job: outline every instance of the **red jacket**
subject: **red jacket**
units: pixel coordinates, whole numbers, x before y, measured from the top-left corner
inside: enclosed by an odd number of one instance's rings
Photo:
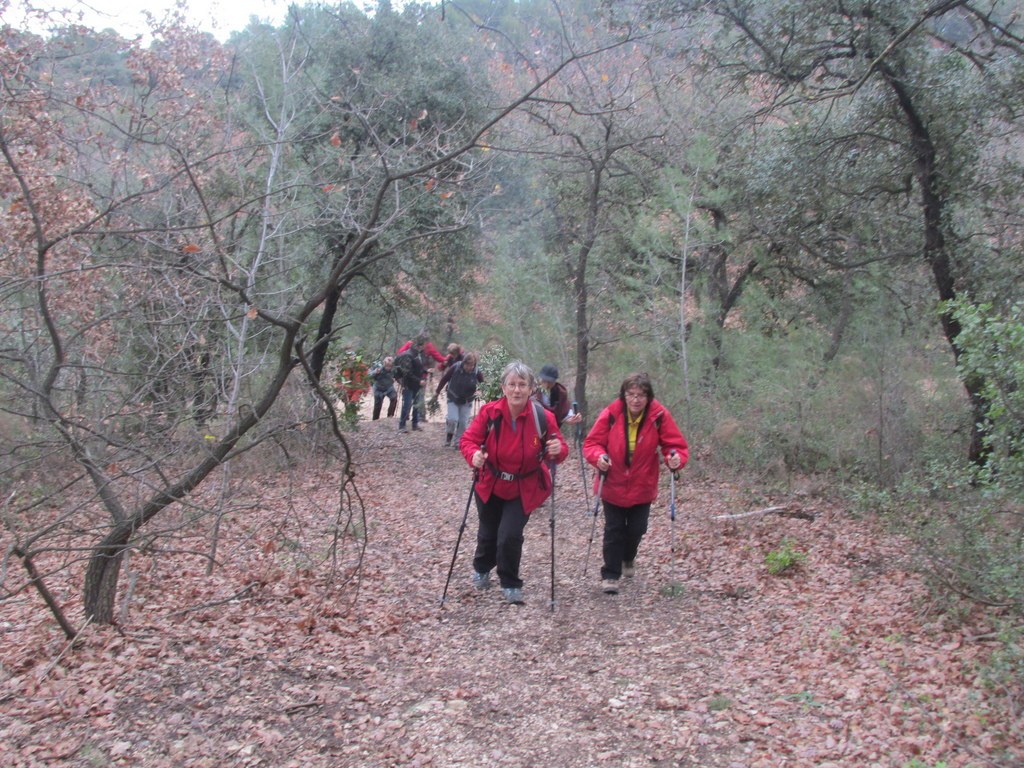
[[[601,497],[616,506],[626,507],[653,502],[657,497],[661,460],[675,450],[684,466],[688,459],[688,444],[668,410],[657,399],[650,402],[638,430],[636,446],[633,454],[627,462],[628,420],[625,404],[620,398],[610,404],[601,412],[583,443],[584,458],[595,466],[602,454],[607,454],[613,464],[605,477]],[[595,491],[599,482],[599,474],[594,481]]]
[[[423,353],[431,357],[442,365],[439,365],[438,369],[443,371],[443,365],[446,361],[446,357],[440,353],[434,345],[430,341],[426,341],[422,346]],[[399,347],[395,354],[397,355],[401,354],[413,346],[413,340],[409,340]],[[427,368],[425,364],[424,368],[425,372]]]
[[[475,487],[476,492],[485,503],[494,494],[503,499],[521,498],[524,511],[527,515],[543,504],[550,494],[552,482],[547,461],[540,458],[543,450],[534,415],[533,401],[529,401],[515,422],[515,430],[511,425],[512,420],[506,397],[484,404],[462,436],[459,447],[466,461],[472,466],[473,455],[482,445],[487,455],[487,463],[480,471]],[[548,439],[555,438],[560,442],[561,449],[555,463],[562,463],[569,454],[569,447],[559,431],[553,414],[541,408],[539,414],[546,419]],[[514,475],[514,479],[503,479],[499,473]]]

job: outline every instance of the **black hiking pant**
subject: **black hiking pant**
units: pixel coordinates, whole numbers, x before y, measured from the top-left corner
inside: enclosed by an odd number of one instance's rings
[[[622,576],[622,562],[633,562],[636,558],[640,542],[647,531],[651,507],[650,503],[636,505],[629,507],[621,507],[605,501],[603,505],[605,522],[604,526],[602,579],[617,580]]]
[[[485,504],[475,493],[479,522],[476,550],[473,563],[474,570],[480,573],[487,573],[496,566],[501,588],[522,588],[523,582],[519,575],[524,537],[523,532],[529,517],[523,510],[521,499],[502,499],[493,494]]]
[[[385,391],[374,388],[373,390],[374,400],[372,416],[372,420],[378,420],[382,409],[382,404],[385,397],[389,400],[387,415],[388,419],[394,416],[397,408],[397,393],[393,385],[391,388]]]

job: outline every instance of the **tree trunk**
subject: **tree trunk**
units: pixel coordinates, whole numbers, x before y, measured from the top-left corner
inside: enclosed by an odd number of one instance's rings
[[[585,414],[589,413],[586,397],[586,386],[588,375],[590,340],[588,313],[588,290],[586,282],[586,256],[582,255],[577,263],[573,278],[576,288],[576,304],[575,308],[576,330],[576,352],[577,366],[574,390],[574,397],[581,412]]]
[[[589,317],[587,278],[587,269],[589,257],[597,238],[598,219],[600,206],[600,194],[604,164],[595,162],[592,166],[583,241],[579,245],[573,276],[576,292],[576,343],[577,367],[574,397],[581,411],[585,414],[589,413],[586,392],[589,367],[589,352],[591,348]]]
[[[94,552],[90,559],[83,588],[84,614],[97,624],[113,624],[114,618],[117,586],[128,539],[119,544],[112,542],[108,544],[109,536]]]
[[[930,266],[941,301],[948,302],[958,298],[944,231],[945,199],[941,191],[939,175],[936,168],[937,152],[926,124],[917,111],[913,100],[896,75],[886,68],[882,68],[883,76],[895,95],[900,108],[906,119],[915,161],[915,176],[921,188],[921,205],[924,222],[924,259]],[[979,377],[966,377],[963,383],[971,405],[972,425],[968,456],[970,461],[982,465],[988,456],[983,443],[983,429],[989,404],[983,394],[985,382]],[[959,360],[961,352],[958,342],[961,326],[949,309],[944,309],[940,317],[944,335],[952,350],[955,362]]]
[[[268,384],[260,401],[241,415],[233,427],[211,450],[211,454],[176,483],[158,491],[133,514],[117,521],[113,528],[92,550],[86,570],[83,589],[83,600],[86,617],[99,624],[112,624],[118,580],[124,555],[135,533],[160,512],[188,495],[216,468],[235,447],[242,437],[258,424],[275,402],[296,363],[291,356],[293,333],[288,333],[283,344],[275,376]]]
[[[323,309],[317,333],[317,338],[310,357],[310,367],[316,380],[320,382],[327,355],[330,336],[333,330],[334,321],[340,301],[341,287],[333,287],[328,293],[323,305]]]

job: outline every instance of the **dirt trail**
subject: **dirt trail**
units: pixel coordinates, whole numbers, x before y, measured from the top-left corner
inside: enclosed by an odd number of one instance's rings
[[[906,547],[871,525],[809,495],[766,499],[685,469],[679,487],[673,554],[666,474],[634,576],[615,597],[599,591],[600,524],[585,579],[582,575],[592,525],[576,451],[558,472],[555,503],[556,599],[551,611],[550,506],[538,510],[527,527],[523,565],[526,605],[505,605],[498,590],[475,592],[468,582],[477,523],[471,509],[445,607],[439,603],[469,492],[470,471],[457,451],[443,448],[443,425],[436,417],[419,432],[398,434],[395,419],[363,423],[350,437],[369,532],[362,571],[343,591],[325,582],[322,555],[337,526],[337,466],[310,467],[305,475],[265,476],[245,485],[253,502],[222,523],[222,563],[210,577],[188,550],[203,551],[205,532],[174,554],[134,561],[131,613],[120,628],[88,628],[71,654],[28,594],[0,605],[0,763],[5,765],[278,766],[377,768],[396,766],[543,768],[639,767],[776,768],[885,766],[1006,766],[1022,764],[1021,723],[986,697],[974,667],[985,649],[963,638],[985,627],[947,631],[928,611],[925,589],[905,568]],[[807,559],[792,576],[770,576],[763,557],[787,541]],[[732,520],[719,518],[774,505],[805,517],[758,514]],[[303,566],[318,552],[319,568]]]
[[[526,606],[503,605],[497,590],[475,593],[468,581],[476,525],[472,509],[445,608],[437,608],[468,493],[469,471],[459,454],[440,447],[442,426],[428,422],[423,432],[401,435],[371,424],[363,442],[397,458],[401,477],[412,478],[416,507],[402,510],[378,531],[371,559],[391,553],[381,569],[408,619],[391,653],[381,659],[381,689],[388,691],[386,720],[404,733],[395,765],[420,759],[438,765],[682,766],[903,765],[917,755],[936,754],[955,766],[958,748],[948,740],[952,724],[935,721],[947,705],[913,713],[920,694],[901,673],[925,674],[925,686],[941,685],[942,674],[927,682],[929,647],[952,643],[950,637],[920,623],[921,586],[901,569],[899,545],[878,540],[868,523],[839,514],[813,498],[777,500],[814,520],[763,515],[727,522],[713,517],[745,511],[739,491],[684,476],[677,489],[676,552],[673,556],[667,474],[638,562],[638,572],[615,597],[599,591],[600,523],[585,579],[582,575],[591,528],[577,452],[559,469],[555,503],[555,605],[550,604],[550,506],[537,511],[527,528],[522,574],[526,582]],[[767,575],[762,557],[788,537],[808,558],[801,571],[788,578]]]

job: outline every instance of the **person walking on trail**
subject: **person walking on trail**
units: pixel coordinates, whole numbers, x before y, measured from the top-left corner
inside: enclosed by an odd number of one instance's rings
[[[369,375],[372,382],[373,402],[372,420],[379,420],[383,402],[386,397],[389,402],[388,406],[387,417],[391,418],[395,415],[397,404],[397,393],[395,385],[394,358],[390,356],[386,356],[381,363],[373,366],[369,371]]]
[[[542,405],[555,416],[559,429],[564,423],[575,424],[582,420],[582,415],[578,414],[569,415],[570,407],[570,399],[565,387],[557,381],[559,374],[558,370],[554,365],[546,364],[541,367],[538,378],[539,382],[533,394],[534,399]]]
[[[477,589],[490,587],[490,571],[495,568],[505,601],[517,605],[523,603],[523,582],[519,574],[525,527],[532,512],[542,505],[552,492],[552,479],[549,464],[563,463],[570,450],[559,430],[554,416],[533,402],[531,396],[535,383],[531,369],[519,360],[506,365],[501,378],[502,397],[483,405],[462,436],[458,446],[466,461],[477,471],[474,492],[479,522],[472,580]]]
[[[395,357],[394,363],[395,375],[402,388],[402,401],[399,419],[398,431],[404,433],[408,431],[407,426],[411,413],[411,427],[413,431],[419,431],[420,410],[414,406],[421,391],[423,380],[423,366],[420,355],[420,348],[414,344]]]
[[[407,341],[397,350],[396,356],[415,349],[420,360],[422,368],[420,385],[416,392],[413,406],[416,416],[416,423],[426,420],[425,390],[432,367],[431,358],[438,363],[438,370],[443,365],[446,359],[431,342],[428,331],[422,330],[414,338]],[[414,424],[414,430],[419,428]]]
[[[583,451],[586,460],[596,468],[599,474],[594,481],[595,492],[600,493],[604,511],[602,589],[607,594],[618,594],[620,577],[634,575],[637,552],[648,527],[651,506],[657,497],[661,459],[672,472],[685,465],[688,459],[688,443],[667,408],[656,400],[650,378],[646,373],[631,373],[622,382],[618,398],[603,409],[584,440]]]
[[[442,390],[447,386],[447,410],[445,447],[453,446],[458,447],[459,441],[468,424],[478,384],[483,383],[484,377],[477,365],[477,355],[472,352],[466,352],[461,359],[446,369],[437,386],[433,399],[435,402]]]
[[[397,350],[396,355],[401,354],[415,346],[419,349],[419,353],[425,369],[430,368],[429,358],[435,360],[439,365],[445,363],[446,357],[440,353],[436,347],[430,340],[429,332],[425,330],[421,330],[414,338],[408,340]]]
[[[443,362],[438,365],[438,370],[442,372],[447,371],[453,365],[463,359],[464,355],[464,351],[460,345],[455,343],[449,343],[446,348],[447,354]]]

